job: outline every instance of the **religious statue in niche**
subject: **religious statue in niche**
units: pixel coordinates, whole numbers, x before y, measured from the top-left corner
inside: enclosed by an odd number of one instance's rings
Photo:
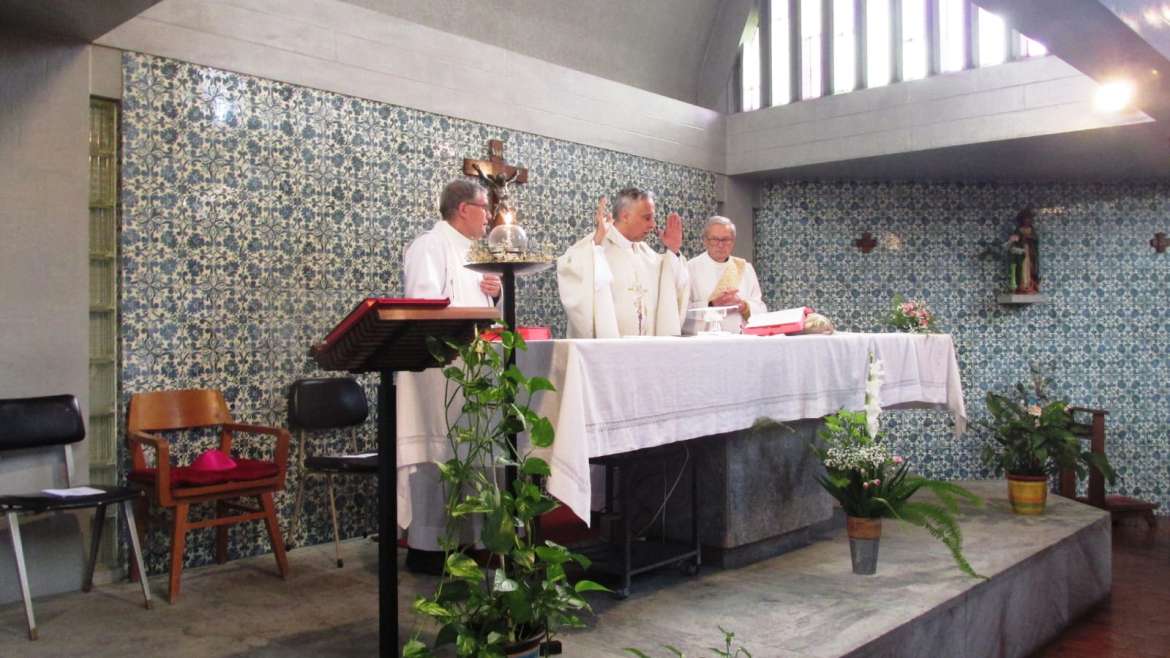
[[[1029,207],[1020,211],[1015,220],[1016,227],[1005,245],[1008,253],[1009,275],[1010,290],[1016,294],[1039,294],[1038,240],[1033,221],[1036,213]]]

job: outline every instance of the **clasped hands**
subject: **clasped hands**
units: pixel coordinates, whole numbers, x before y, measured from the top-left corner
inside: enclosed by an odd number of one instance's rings
[[[659,238],[663,245],[677,255],[681,248],[683,240],[682,221],[677,212],[673,212],[668,215],[665,228],[657,232]],[[602,196],[599,200],[595,216],[596,227],[593,239],[595,245],[601,245],[607,233],[612,229],[614,222],[613,216],[608,207],[608,200],[607,196]]]

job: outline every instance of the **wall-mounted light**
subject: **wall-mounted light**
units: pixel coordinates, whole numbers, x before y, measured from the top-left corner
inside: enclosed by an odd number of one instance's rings
[[[1100,113],[1115,113],[1128,109],[1133,100],[1135,92],[1134,84],[1127,80],[1114,80],[1100,85],[1094,95],[1093,104],[1094,110]]]

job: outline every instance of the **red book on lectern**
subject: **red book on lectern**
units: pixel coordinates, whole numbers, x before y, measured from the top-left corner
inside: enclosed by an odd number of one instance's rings
[[[366,298],[329,333],[322,343],[321,348],[326,349],[347,332],[349,328],[370,312],[379,308],[447,308],[451,302],[448,298],[436,299],[396,298]]]

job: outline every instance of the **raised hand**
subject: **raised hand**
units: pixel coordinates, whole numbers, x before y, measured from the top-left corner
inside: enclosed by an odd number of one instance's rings
[[[605,195],[599,199],[595,217],[596,226],[594,236],[594,241],[595,245],[601,245],[606,235],[613,225],[613,218],[611,213],[608,208],[608,199]]]
[[[496,297],[500,295],[502,289],[501,280],[498,275],[491,273],[484,273],[480,282],[480,288],[483,293],[491,297]]]
[[[668,216],[665,229],[659,233],[659,237],[662,243],[671,251],[677,253],[680,251],[683,240],[682,221],[680,217],[675,211]]]

